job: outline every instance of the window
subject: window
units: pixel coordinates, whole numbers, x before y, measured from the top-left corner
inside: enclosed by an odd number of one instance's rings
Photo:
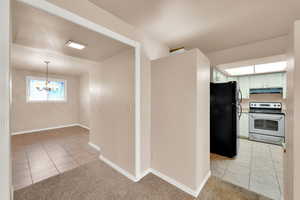
[[[67,82],[66,80],[62,80],[49,78],[49,82],[48,85],[51,89],[50,91],[42,90],[42,88],[46,87],[46,80],[45,78],[35,77],[27,77],[27,101],[30,102],[41,102],[62,101],[66,101],[67,99]]]

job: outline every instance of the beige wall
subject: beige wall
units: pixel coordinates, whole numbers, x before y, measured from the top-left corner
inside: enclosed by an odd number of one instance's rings
[[[169,54],[169,48],[165,45],[154,39],[137,28],[123,21],[119,18],[87,1],[71,1],[49,0],[48,1],[58,6],[68,10],[95,23],[99,24],[113,31],[128,37],[141,43],[142,57],[142,64],[141,68],[143,81],[142,85],[143,89],[142,103],[142,114],[141,118],[142,122],[141,127],[142,132],[141,135],[141,144],[142,148],[141,157],[142,162],[141,167],[143,170],[149,168],[150,162],[150,112],[147,111],[150,110],[150,78],[150,61]],[[91,93],[95,98],[99,98],[99,91],[100,89],[96,82],[92,80],[92,76],[97,79],[98,75],[92,73],[90,78],[92,91]],[[94,129],[96,133],[91,135],[91,140],[96,144],[100,146],[100,142],[99,137],[101,128],[95,125]],[[97,104],[93,105],[92,104],[96,103],[91,100],[91,107],[93,115],[99,115],[100,109]],[[90,120],[90,128],[94,126]]]
[[[102,155],[123,169],[134,175],[135,171],[134,158],[135,158],[134,131],[134,110],[134,50],[130,49],[122,52],[102,62],[100,66],[91,73],[91,118],[90,123],[91,127],[90,138],[91,142],[100,146]]]
[[[141,96],[141,169],[142,173],[144,172],[151,167],[151,62],[144,56],[142,56],[142,64],[143,62],[141,69],[141,89],[142,87]]]
[[[199,188],[205,178],[210,170],[210,62],[206,56],[199,51],[197,51],[197,130],[195,144],[196,142],[196,184]]]
[[[67,80],[67,102],[61,102],[55,103],[51,102],[33,103],[26,103],[26,76],[34,76],[43,77],[46,75],[43,73],[13,69],[12,72],[12,98],[11,121],[11,132],[27,131],[46,128],[72,124],[78,123],[79,119],[79,78],[76,76],[67,76],[50,74],[50,78],[55,78]]]
[[[289,60],[287,76],[287,86],[288,84],[287,93],[287,113],[286,118],[287,126],[286,142],[287,148],[287,152],[284,156],[285,164],[284,168],[285,200],[293,200],[300,199],[300,193],[299,189],[300,185],[300,158],[298,154],[300,151],[300,135],[299,137],[300,124],[296,122],[298,122],[300,118],[300,58],[300,21],[297,21],[293,27],[290,37],[288,56]]]
[[[87,73],[80,76],[80,82],[79,105],[79,123],[89,128],[90,124],[90,91],[89,74]]]
[[[151,167],[156,170],[168,176],[193,190],[197,190],[204,177],[209,172],[209,88],[209,79],[210,75],[209,68],[209,63],[206,57],[202,55],[200,51],[196,49],[182,54],[165,57],[151,62],[151,154]]]
[[[286,53],[286,51],[288,44],[288,36],[282,36],[280,37],[279,37],[254,43],[248,44],[243,45],[232,48],[219,51],[215,52],[211,52],[206,54],[210,61],[213,66],[217,65],[252,59],[260,58],[277,55],[284,54]]]

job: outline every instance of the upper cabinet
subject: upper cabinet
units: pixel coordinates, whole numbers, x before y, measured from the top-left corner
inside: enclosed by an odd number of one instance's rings
[[[227,80],[227,76],[226,76],[222,73],[217,70],[214,69],[213,72],[213,82],[217,83],[226,82]]]
[[[227,76],[217,70],[213,70],[213,82],[218,83],[226,82],[231,81],[237,81],[239,85],[239,87],[242,93],[243,99],[249,99],[249,90],[252,88],[272,88],[279,87],[283,88],[283,98],[286,98],[286,87],[287,89],[286,82],[286,73],[279,73],[261,74],[257,75],[237,76]]]
[[[273,74],[268,74],[258,75],[250,76],[250,88],[266,88],[279,87],[283,87],[283,73],[275,73]]]
[[[238,77],[238,82],[240,89],[242,93],[242,98],[245,99],[249,99],[249,93],[250,85],[249,76],[241,76],[243,77]]]

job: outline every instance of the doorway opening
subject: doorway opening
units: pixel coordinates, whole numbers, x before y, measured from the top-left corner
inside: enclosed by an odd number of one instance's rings
[[[11,69],[12,95],[11,118],[12,173],[14,189],[19,189],[64,172],[100,158],[108,164],[119,163],[121,168],[135,181],[140,178],[140,83],[140,44],[134,41],[53,5],[45,1],[37,3],[25,0],[12,2],[12,30],[13,38],[12,42]],[[117,144],[109,144],[110,137],[102,133],[110,133],[114,127],[119,125],[123,128],[121,136],[116,130],[112,136]],[[117,153],[130,158],[127,164],[113,153]],[[120,148],[115,151],[110,148]],[[99,122],[100,118],[104,122]]]
[[[212,146],[219,144],[220,149],[211,154],[211,164],[212,174],[226,181],[273,199],[281,199],[283,195],[283,159],[285,144],[285,121],[286,99],[286,91],[287,83],[286,76],[287,64],[285,54],[271,57],[221,65],[214,68],[212,79],[216,88],[231,85],[236,86],[231,90],[230,96],[232,107],[226,106],[226,102],[222,100],[214,109],[219,109],[217,121],[224,121],[228,126],[224,129],[220,126],[213,133],[216,139],[212,139]],[[227,119],[221,119],[224,113],[228,115]],[[224,96],[220,90],[219,94],[215,94],[217,97]],[[214,114],[218,111],[210,111]]]

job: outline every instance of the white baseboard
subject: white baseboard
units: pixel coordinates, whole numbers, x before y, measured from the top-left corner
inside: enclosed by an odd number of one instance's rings
[[[207,174],[199,187],[196,192],[196,196],[197,198],[204,187],[211,175],[211,171],[209,169],[209,172]]]
[[[78,126],[79,126],[88,130],[90,130],[90,128],[84,125],[79,123]]]
[[[135,182],[137,182],[150,173],[151,173],[171,184],[183,191],[193,196],[194,197],[198,197],[203,188],[210,177],[211,175],[211,171],[209,171],[202,182],[197,190],[194,190],[187,186],[171,178],[156,170],[151,168],[144,171],[139,178],[137,178],[128,172],[117,165],[106,158],[104,156],[100,155],[100,159],[114,169],[131,180]]]
[[[71,124],[58,126],[45,128],[39,129],[37,129],[25,131],[14,132],[10,134],[12,135],[16,135],[30,133],[38,132],[42,131],[51,130],[63,128],[77,126],[79,126],[79,124],[75,123],[76,124]]]
[[[11,199],[12,200],[14,199],[14,186],[12,184],[11,189],[11,197],[10,195]]]
[[[152,173],[162,179],[178,188],[183,191],[193,196],[194,197],[198,197],[198,196],[203,188],[207,181],[211,175],[211,172],[209,171],[205,178],[198,189],[196,190],[194,190],[187,186],[169,177],[154,169],[150,169],[151,173]]]
[[[142,172],[140,178],[139,176],[138,181],[142,179],[144,177],[151,173],[151,169],[146,169],[148,170],[144,170],[144,172]]]
[[[94,144],[90,142],[88,144],[93,148],[98,151],[101,151],[101,148],[97,145]]]
[[[135,176],[131,174],[127,171],[123,169],[103,156],[101,154],[99,158],[108,165],[117,171],[131,180],[135,182],[139,181],[138,180]]]

